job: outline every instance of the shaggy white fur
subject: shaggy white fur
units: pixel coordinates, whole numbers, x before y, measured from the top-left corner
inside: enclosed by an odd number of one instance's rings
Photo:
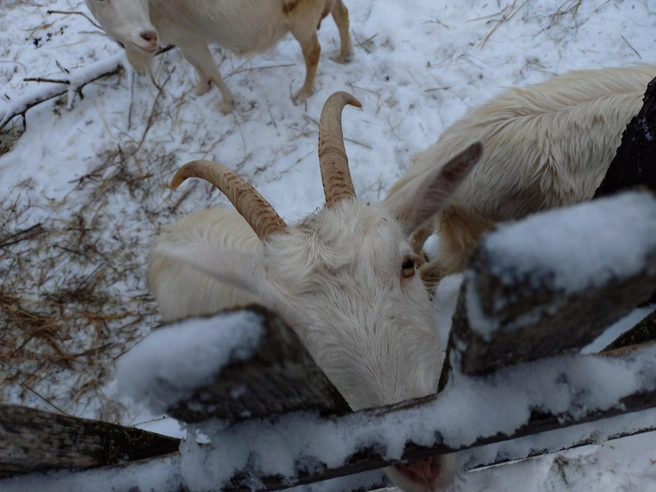
[[[656,75],[656,67],[647,65],[570,72],[540,84],[508,90],[467,114],[444,131],[435,144],[417,156],[405,175],[393,185],[388,196],[412,196],[421,185],[426,173],[440,167],[472,140],[483,142],[485,152],[480,162],[452,197],[450,203],[436,215],[431,225],[414,236],[415,251],[420,252],[426,238],[436,230],[440,236],[440,247],[436,258],[422,268],[422,276],[428,284],[434,284],[447,275],[464,270],[468,257],[484,231],[500,221],[515,220],[545,209],[569,205],[591,198],[601,182],[620,143],[622,134],[628,122],[640,110],[647,85]]]

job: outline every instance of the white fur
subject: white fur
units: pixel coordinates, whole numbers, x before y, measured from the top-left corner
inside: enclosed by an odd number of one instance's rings
[[[159,41],[176,45],[198,73],[199,81],[195,90],[199,94],[207,91],[212,82],[218,87],[223,97],[222,112],[231,111],[233,100],[232,94],[224,82],[208,47],[208,43],[216,43],[240,55],[264,51],[272,47],[287,33],[291,32],[301,45],[306,65],[306,77],[304,85],[294,97],[294,102],[299,105],[312,93],[320,51],[316,32],[323,18],[330,12],[339,29],[341,45],[340,53],[334,60],[340,62],[349,61],[352,56],[352,44],[349,32],[348,10],[341,0],[93,0],[85,0],[89,9],[106,32],[124,46],[129,60],[140,71],[149,71],[152,63],[152,56],[158,45],[158,39],[148,35],[144,38],[143,34],[156,32],[159,36]]]
[[[186,317],[211,314],[223,309],[261,302],[257,297],[244,290],[218,282],[207,275],[161,253],[155,248],[149,259],[148,270],[148,282],[157,302],[162,319],[167,322]],[[174,243],[180,241],[255,252],[260,248],[261,244],[258,238],[241,215],[232,209],[218,207],[195,212],[170,225],[164,226],[155,244],[166,243]]]
[[[298,335],[315,360],[354,410],[380,406],[435,393],[443,357],[434,313],[424,285],[417,272],[422,260],[414,254],[407,237],[426,220],[426,215],[415,213],[415,200],[425,203],[431,217],[442,205],[477,160],[470,157],[453,159],[446,178],[439,169],[425,179],[425,185],[410,202],[393,199],[377,204],[366,204],[355,199],[345,199],[308,217],[284,233],[272,234],[262,244],[244,220],[233,210],[215,208],[193,214],[164,229],[151,256],[148,277],[163,317],[168,320],[205,313],[256,299],[282,316]],[[450,482],[453,469],[451,457],[439,457],[422,469],[435,470],[431,487]],[[405,480],[405,490],[426,492],[434,489]],[[228,285],[248,289],[252,294],[230,291]]]
[[[622,134],[631,118],[639,112],[647,85],[656,75],[656,67],[648,65],[570,72],[540,84],[508,90],[467,114],[444,131],[436,143],[417,156],[405,175],[390,189],[389,196],[413,196],[427,172],[442,165],[472,139],[481,140],[486,150],[477,166],[453,196],[450,204],[437,214],[431,226],[415,236],[415,249],[420,250],[426,236],[436,230],[440,236],[440,247],[437,257],[422,269],[422,276],[431,284],[446,275],[464,270],[469,255],[484,231],[500,221],[515,220],[545,209],[573,204],[591,198],[601,182],[620,143]]]

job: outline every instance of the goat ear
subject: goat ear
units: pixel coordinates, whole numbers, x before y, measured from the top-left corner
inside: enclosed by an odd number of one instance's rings
[[[159,243],[155,249],[158,253],[163,254],[188,265],[228,285],[246,290],[257,296],[261,273],[258,267],[259,255],[238,250],[214,248],[209,246],[183,242]]]
[[[428,171],[416,177],[405,186],[385,199],[386,204],[402,225],[405,233],[409,236],[448,204],[450,198],[481,157],[483,150],[483,145],[479,142],[475,142],[440,167],[438,163]]]

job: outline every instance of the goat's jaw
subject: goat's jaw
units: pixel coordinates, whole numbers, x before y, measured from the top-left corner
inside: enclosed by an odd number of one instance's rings
[[[385,468],[387,474],[397,486],[406,492],[435,492],[446,489],[452,482],[455,465],[455,458],[452,454],[443,456],[434,456],[426,459],[414,461]]]

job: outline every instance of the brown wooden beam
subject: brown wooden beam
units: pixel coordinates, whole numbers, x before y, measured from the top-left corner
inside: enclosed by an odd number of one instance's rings
[[[457,346],[461,372],[470,375],[488,374],[509,365],[565,353],[575,353],[590,343],[607,327],[634,309],[636,305],[650,297],[656,284],[656,237],[652,238],[643,267],[623,277],[613,277],[603,281],[590,281],[589,287],[573,292],[554,286],[550,279],[557,275],[559,265],[538,265],[527,280],[509,266],[507,270],[500,269],[496,263],[499,255],[508,255],[509,260],[514,252],[496,251],[491,255],[488,246],[501,231],[492,231],[485,235],[472,257],[454,316],[447,351],[448,357],[440,386],[442,390],[448,376],[448,365],[453,362],[452,352]],[[481,320],[496,324],[495,329],[482,333],[479,327]],[[656,214],[656,202],[650,193],[644,192],[645,204],[654,203],[653,214]],[[472,305],[481,306],[477,318],[469,319]],[[600,261],[598,267],[599,271],[612,271],[614,265],[605,265]],[[569,209],[558,210],[563,221],[567,220]],[[519,237],[524,223],[520,222],[513,225]],[[582,237],[582,241],[596,242],[594,237]],[[600,242],[605,231],[599,230]],[[527,227],[526,234],[531,234],[531,228]],[[635,220],[641,220],[638,212]]]
[[[614,341],[604,348],[604,352],[613,350],[628,346],[645,343],[647,342],[656,340],[656,309],[632,328],[623,334]]]
[[[0,477],[7,477],[21,474],[60,469],[88,468],[133,461],[178,451],[179,440],[135,428],[51,413],[31,408],[7,404],[0,404]]]
[[[295,411],[315,411],[324,416],[343,415],[351,413],[351,409],[341,395],[319,368],[293,331],[278,315],[260,306],[254,305],[232,311],[246,310],[262,315],[264,334],[248,361],[232,361],[218,372],[210,384],[197,388],[191,396],[168,409],[167,414],[187,423],[196,423],[211,419],[220,419],[234,423],[257,418],[266,418]],[[217,329],[221,329],[220,314],[217,318]]]

